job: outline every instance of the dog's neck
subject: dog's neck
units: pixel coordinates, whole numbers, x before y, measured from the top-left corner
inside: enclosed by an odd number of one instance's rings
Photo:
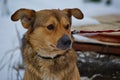
[[[53,57],[46,57],[39,55],[37,56],[43,59],[56,59],[60,57],[61,56],[63,55],[56,55],[56,56],[52,58]]]
[[[52,57],[43,56],[39,54],[38,53],[38,57],[43,58],[41,59],[46,59],[50,60],[51,59],[55,59],[59,58],[66,55],[64,54],[68,52],[68,50],[66,51],[62,54],[54,55],[56,56]]]

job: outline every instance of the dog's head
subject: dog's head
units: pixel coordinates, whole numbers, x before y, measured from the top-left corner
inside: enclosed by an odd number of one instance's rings
[[[22,24],[24,28],[28,29],[27,36],[30,43],[35,51],[38,52],[44,51],[45,54],[41,54],[44,55],[46,55],[46,51],[45,53],[46,50],[47,52],[47,56],[49,56],[48,54],[53,55],[55,55],[52,53],[53,54],[49,54],[54,51],[65,51],[71,48],[71,47],[73,40],[71,36],[71,30],[70,32],[71,22],[71,17],[73,16],[78,19],[82,19],[83,18],[83,14],[82,13],[79,9],[75,8],[73,9],[66,9],[62,10],[56,9],[48,10],[44,10],[36,11],[28,9],[20,9],[13,14],[11,18],[14,21],[18,21],[20,19]],[[56,55],[56,53],[54,54]]]

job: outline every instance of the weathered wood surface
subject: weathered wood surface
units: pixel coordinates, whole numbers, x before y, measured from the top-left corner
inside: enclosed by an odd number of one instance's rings
[[[90,43],[80,42],[74,42],[73,47],[76,51],[93,51],[102,53],[107,54],[113,54],[120,55],[120,46],[116,46],[103,44]]]

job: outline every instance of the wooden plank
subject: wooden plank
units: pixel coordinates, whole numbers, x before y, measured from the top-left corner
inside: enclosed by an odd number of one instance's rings
[[[73,44],[73,48],[77,51],[93,51],[101,53],[111,54],[115,54],[120,55],[120,46],[114,46],[102,44],[93,43],[79,42],[74,42]]]

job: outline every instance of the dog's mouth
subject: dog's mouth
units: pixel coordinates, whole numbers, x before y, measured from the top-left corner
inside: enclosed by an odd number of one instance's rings
[[[39,53],[38,51],[38,55],[40,58],[47,59],[55,59],[60,58],[60,57],[65,55],[69,50],[71,48],[65,49],[63,50],[58,48],[54,45],[48,45],[52,48],[48,50],[49,49],[44,50],[46,49],[42,50],[40,50],[44,52],[41,53],[46,53],[45,51],[49,51],[49,54],[42,54],[40,53],[42,52]],[[51,53],[52,53],[52,54],[51,55]]]
[[[64,55],[68,50],[69,52],[70,47],[68,48],[63,48],[65,49],[61,48],[63,49],[57,47],[56,45],[52,44],[49,45],[49,49],[47,48],[40,48],[42,49],[37,52],[39,57],[46,59],[54,59]],[[47,50],[47,55],[46,53]],[[48,54],[48,52],[49,52],[49,53]],[[41,55],[41,53],[42,53],[42,54]]]
[[[64,50],[62,51],[66,50],[64,51],[71,49],[71,46],[73,45],[67,46],[69,45],[65,46],[61,46],[63,45],[58,46],[50,45],[50,48],[51,46],[53,51],[57,51]]]

